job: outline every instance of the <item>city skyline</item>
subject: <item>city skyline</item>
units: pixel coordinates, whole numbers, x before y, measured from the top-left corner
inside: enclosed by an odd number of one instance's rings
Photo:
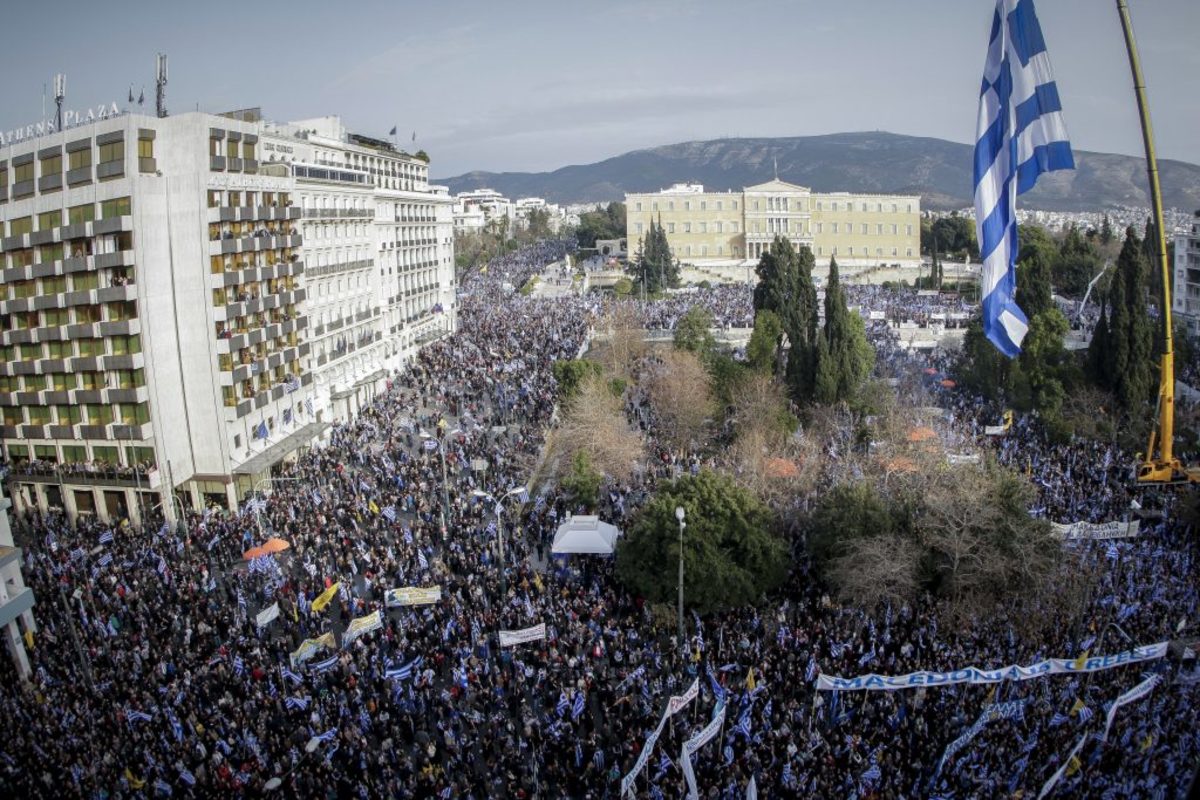
[[[808,1],[777,7],[753,0],[736,9],[700,0],[664,0],[651,6],[627,2],[587,10],[534,1],[515,10],[471,2],[405,9],[368,1],[341,22],[328,19],[328,8],[304,1],[291,5],[287,16],[239,19],[230,4],[198,10],[133,3],[123,5],[131,24],[97,66],[97,46],[116,40],[108,10],[68,2],[13,9],[8,16],[10,64],[0,130],[8,130],[53,116],[52,81],[59,71],[67,75],[67,108],[95,107],[144,94],[152,114],[154,53],[169,55],[168,110],[217,112],[256,105],[276,121],[336,113],[356,132],[382,137],[395,125],[399,146],[429,151],[433,175],[445,177],[473,170],[540,171],[603,159],[629,150],[725,136],[793,136],[876,129],[970,143],[992,4],[926,0],[903,4],[853,0],[830,7]],[[1038,5],[1074,145],[1079,149],[1141,155],[1141,142],[1116,11],[1107,4],[1089,14],[1046,0]],[[1200,125],[1200,105],[1181,101],[1200,61],[1186,34],[1200,26],[1200,6],[1181,0],[1133,7],[1161,157],[1200,163],[1200,147],[1191,135]],[[44,48],[34,34],[43,16],[67,17],[57,48]]]

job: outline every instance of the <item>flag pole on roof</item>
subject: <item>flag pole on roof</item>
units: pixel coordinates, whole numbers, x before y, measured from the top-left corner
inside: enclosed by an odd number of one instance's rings
[[[995,347],[1010,358],[1018,355],[1030,322],[1015,302],[1017,237],[1016,197],[1034,187],[1040,173],[1075,167],[1064,121],[1061,103],[1033,0],[996,0],[979,104],[974,162],[974,194],[977,232],[983,266],[981,277],[982,315],[985,334]]]

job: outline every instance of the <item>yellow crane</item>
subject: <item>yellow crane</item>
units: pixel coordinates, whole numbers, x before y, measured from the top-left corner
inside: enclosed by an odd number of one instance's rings
[[[1126,0],[1116,0],[1132,72],[1144,144],[1156,232],[1155,246],[1161,275],[1162,290],[1160,314],[1163,326],[1163,349],[1160,355],[1160,378],[1157,405],[1157,424],[1151,431],[1145,454],[1139,458],[1136,471],[1137,482],[1144,484],[1191,483],[1200,482],[1200,468],[1186,468],[1173,452],[1174,416],[1174,364],[1171,298],[1171,273],[1165,246],[1165,229],[1160,184],[1144,80]]]

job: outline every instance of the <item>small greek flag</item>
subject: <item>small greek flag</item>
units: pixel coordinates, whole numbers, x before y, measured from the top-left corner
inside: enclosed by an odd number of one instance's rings
[[[427,570],[429,566],[428,562],[422,550],[418,549],[418,561],[419,565],[422,570]]]
[[[126,709],[126,717],[128,722],[141,721],[149,721],[153,718],[150,715],[135,709]]]
[[[873,762],[870,768],[861,775],[860,780],[864,786],[871,787],[875,785],[881,778],[881,770],[878,763]]]
[[[113,560],[112,553],[105,553],[97,562],[97,567],[105,567],[111,564]]]
[[[165,577],[167,572],[167,564],[165,560],[162,556],[159,556],[157,568],[157,572],[161,576]]]
[[[333,728],[315,737],[318,741],[326,742],[334,738],[337,734],[337,729]]]
[[[235,673],[239,675],[239,676],[244,674],[245,670],[243,659],[239,656],[235,656],[233,660],[233,666]]]
[[[819,669],[814,657],[811,655],[807,666],[805,680],[810,683],[815,680],[819,673]]]
[[[518,503],[523,504],[527,503],[529,498],[528,491],[525,486],[520,486],[514,491],[513,495],[516,499]]]
[[[1074,168],[1074,161],[1061,111],[1062,107],[1033,0],[996,0],[979,106],[974,161],[976,226],[983,264],[981,284],[984,330],[989,340],[1006,356],[1016,357],[1028,328],[1028,319],[1015,302],[1017,238],[1016,197],[1033,188],[1042,172]]]
[[[1057,727],[1067,722],[1069,718],[1061,713],[1056,712],[1049,723],[1050,727]]]
[[[254,439],[265,439],[269,438],[269,431],[266,423],[264,419],[254,430]]]
[[[306,696],[307,697],[290,697],[286,698],[285,703],[286,707],[292,710],[297,709],[306,710],[310,702],[310,698]]]
[[[302,678],[297,674],[286,667],[281,667],[282,677],[292,681],[294,685],[302,684]]]
[[[174,713],[169,708],[165,710],[170,722],[176,741],[182,741],[184,734],[182,725]]]
[[[189,771],[185,769],[181,769],[179,772],[179,779],[190,786],[194,786],[196,782],[194,775]]]
[[[560,693],[560,697],[556,705],[556,712],[560,718],[564,716],[567,711],[571,706],[565,691]]]
[[[1116,544],[1117,543],[1110,543],[1107,548],[1106,555],[1109,560],[1120,560],[1120,551]]]
[[[321,496],[316,489],[313,489],[311,493],[314,502],[317,506],[321,506],[323,502]]]
[[[292,393],[300,388],[300,378],[293,374],[288,376],[288,378],[285,383],[286,388],[288,393]]]
[[[114,534],[112,529],[101,534],[99,538],[99,544],[111,544],[114,540]]]
[[[439,446],[439,442],[435,439],[431,438],[424,440],[424,449],[431,452],[437,450]]]
[[[583,691],[577,691],[575,695],[572,710],[572,719],[574,720],[583,714],[585,706],[585,696]]]
[[[382,515],[392,523],[395,523],[397,515],[394,505],[388,505],[381,510]]]
[[[317,673],[321,673],[332,669],[337,664],[338,658],[336,655],[328,658],[320,662],[313,663],[310,667],[310,672]]]
[[[395,680],[407,680],[411,678],[420,667],[423,662],[423,656],[418,656],[408,663],[398,667],[390,668],[385,671],[385,678]]]
[[[167,796],[171,796],[173,792],[171,786],[162,779],[159,778],[155,780],[154,787],[157,792]]]
[[[219,544],[220,539],[219,535],[214,535],[207,545],[207,550],[210,551]]]
[[[1094,713],[1088,706],[1082,706],[1078,711],[1078,719],[1081,724],[1085,724],[1094,717]]]
[[[306,399],[304,405],[306,412],[311,417],[314,413],[313,405],[311,397]]]

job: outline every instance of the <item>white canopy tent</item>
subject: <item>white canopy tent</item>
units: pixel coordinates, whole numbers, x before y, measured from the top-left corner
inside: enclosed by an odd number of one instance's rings
[[[600,521],[596,515],[577,515],[568,519],[557,528],[551,551],[554,554],[580,554],[611,555],[614,551],[616,540],[622,533],[616,526]]]

